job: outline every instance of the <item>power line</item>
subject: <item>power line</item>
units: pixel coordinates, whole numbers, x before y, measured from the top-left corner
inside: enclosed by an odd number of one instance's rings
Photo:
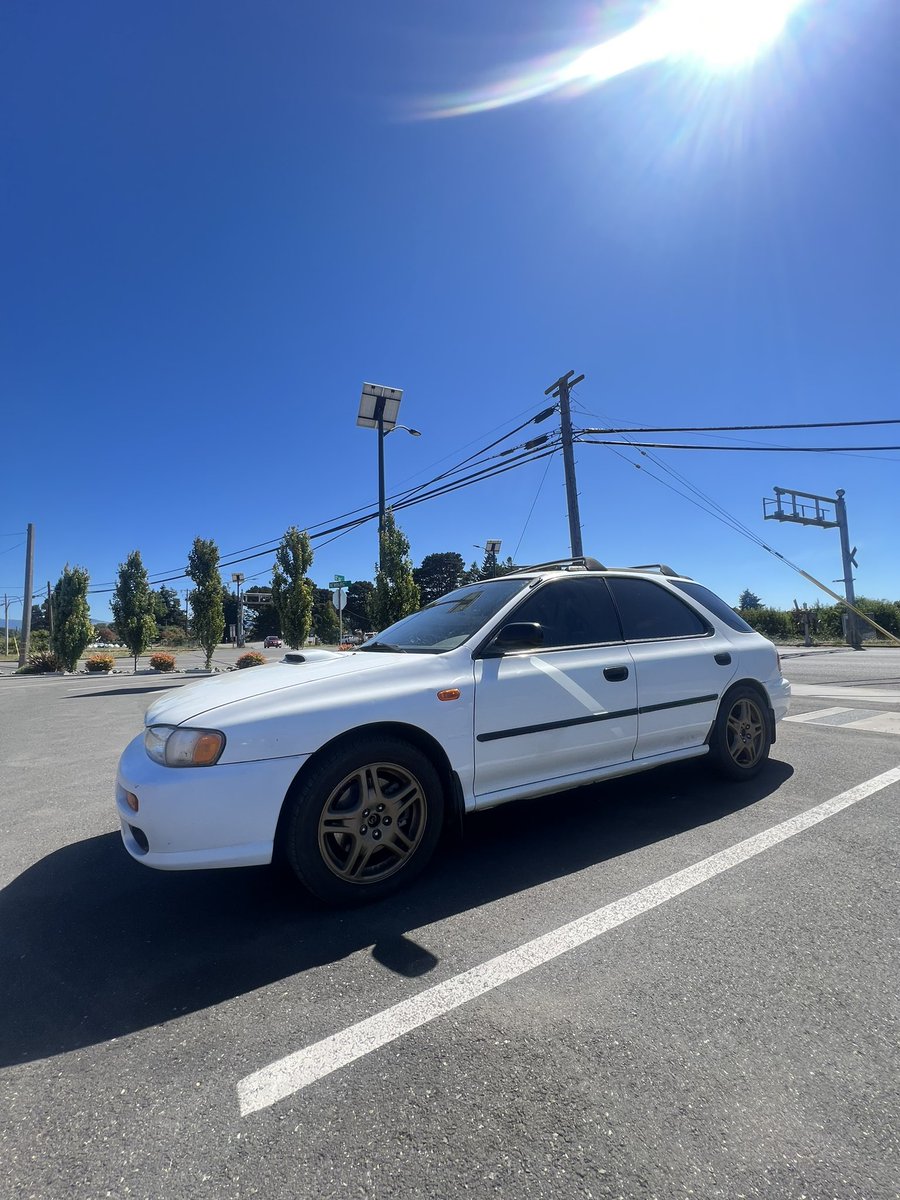
[[[401,501],[457,473],[509,438],[531,425],[540,423],[557,411],[554,405],[543,409],[485,446],[469,455],[454,466],[416,486],[394,493],[387,498],[391,507],[399,507]],[[222,553],[221,567],[246,561],[250,558],[263,556],[267,553],[274,553],[283,538],[279,535],[237,550]],[[312,538],[326,536],[341,527],[332,524],[362,514],[360,521],[351,523],[348,529],[371,519],[371,505],[365,505],[305,527]],[[183,568],[178,567],[148,572],[148,581],[154,586],[186,578],[187,574]],[[114,590],[115,581],[106,581],[89,590],[89,594],[101,594]],[[493,458],[511,454],[522,447],[511,447]],[[258,550],[262,551],[256,555],[249,552]],[[235,557],[247,554],[247,558]]]
[[[460,479],[447,481],[427,492],[402,498],[391,506],[397,510],[407,508],[506,473],[530,462],[554,454],[558,446],[554,444],[546,445],[550,436],[539,438],[540,444],[522,452],[507,462],[483,466]],[[311,542],[335,533],[328,541],[333,541],[361,525],[377,518],[377,508],[370,507],[364,514],[348,521],[322,529],[309,535]],[[277,546],[237,557],[226,556],[218,563],[221,569],[274,553]],[[156,578],[151,582],[159,585],[189,578],[185,570],[162,579]],[[115,590],[114,586],[91,588],[88,593],[94,595],[107,594]],[[506,455],[492,456],[499,459]]]
[[[625,444],[634,447],[675,450],[750,452],[769,453],[773,452],[790,453],[836,453],[882,451],[900,451],[900,445],[819,447],[797,446],[723,445],[700,445],[659,442],[637,442],[630,439],[626,442],[603,440],[586,437],[579,435],[577,440],[587,444],[614,446]],[[593,431],[585,430],[581,434]]]
[[[541,493],[556,451],[550,454],[543,474],[527,517],[512,556],[513,562],[516,560],[520,546],[523,540],[535,508]]]
[[[670,427],[659,427],[647,425],[641,427],[585,429],[584,433],[624,433],[628,434],[686,432],[764,431],[771,431],[793,429],[819,429],[887,425],[900,425],[900,418],[876,420],[872,419],[852,421],[770,424],[733,425],[698,427],[692,426]]]

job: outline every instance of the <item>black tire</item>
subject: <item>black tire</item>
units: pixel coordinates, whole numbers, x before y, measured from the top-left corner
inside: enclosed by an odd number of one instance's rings
[[[712,764],[719,773],[732,780],[747,780],[758,774],[768,759],[771,743],[770,722],[767,705],[758,691],[746,685],[738,685],[723,697],[710,739],[710,753]]]
[[[345,905],[376,901],[405,886],[425,868],[437,845],[443,825],[445,798],[440,776],[425,753],[400,738],[361,736],[329,753],[297,784],[288,797],[283,846],[287,861],[304,888],[325,903]]]

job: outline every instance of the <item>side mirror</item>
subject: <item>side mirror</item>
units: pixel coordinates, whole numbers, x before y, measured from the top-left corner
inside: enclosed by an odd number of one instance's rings
[[[542,626],[535,622],[513,622],[501,627],[485,651],[488,656],[496,656],[508,651],[534,648],[543,645],[544,637]]]

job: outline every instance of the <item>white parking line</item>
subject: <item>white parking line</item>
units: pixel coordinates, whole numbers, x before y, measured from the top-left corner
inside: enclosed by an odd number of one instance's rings
[[[266,1108],[385,1045],[508,982],[580,946],[769,849],[900,780],[900,766],[879,775],[827,801],[647,887],[494,958],[246,1076],[236,1085],[242,1117]]]

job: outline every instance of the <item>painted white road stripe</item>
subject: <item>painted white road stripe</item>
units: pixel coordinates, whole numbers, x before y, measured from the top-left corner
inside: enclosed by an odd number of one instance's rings
[[[241,1116],[264,1109],[389,1043],[504,984],[576,948],[773,847],[900,780],[900,766],[879,775],[823,803],[666,878],[426,990],[243,1078],[237,1086]]]
[[[812,711],[785,718],[785,723],[801,723],[811,725],[819,724],[828,729],[863,730],[891,734],[900,734],[900,712],[882,712],[870,709],[831,708]],[[844,714],[848,715],[844,721],[838,722],[830,719]]]
[[[824,718],[852,711],[851,709],[844,707],[833,707],[822,709],[814,710],[804,713],[784,718],[786,721],[796,723],[814,723]]]
[[[855,722],[844,728],[859,729],[884,733],[900,734],[900,713],[892,712],[883,712]]]

